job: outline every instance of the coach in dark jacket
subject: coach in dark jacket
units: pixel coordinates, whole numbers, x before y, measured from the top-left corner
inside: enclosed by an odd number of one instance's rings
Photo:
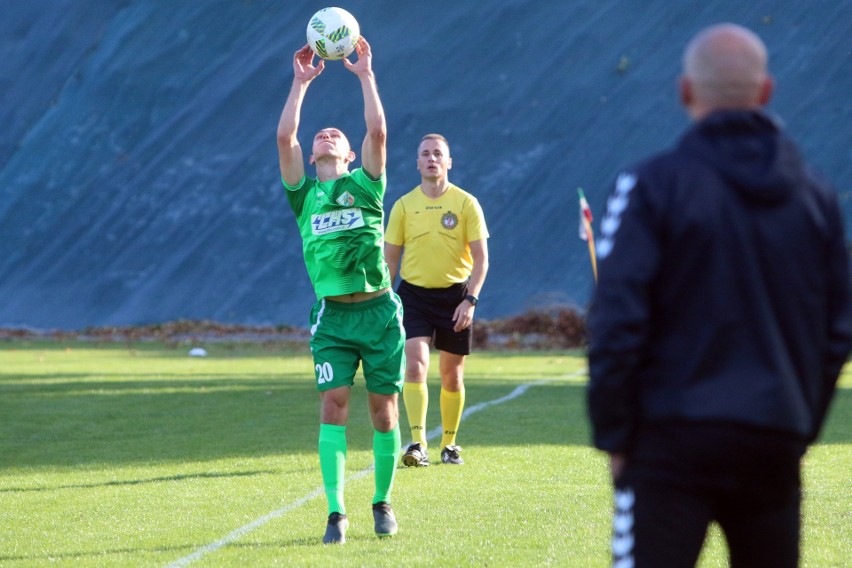
[[[680,90],[683,104],[695,122],[675,147],[619,174],[601,224],[598,244],[599,280],[588,317],[590,378],[587,403],[596,447],[610,453],[616,493],[613,551],[615,565],[666,567],[695,565],[709,522],[718,521],[726,536],[733,566],[798,566],[800,519],[800,458],[821,429],[842,366],[852,347],[852,306],[848,255],[837,194],[811,172],[777,121],[762,110],[772,91],[765,46],[755,34],[739,26],[723,24],[701,31],[686,48]]]

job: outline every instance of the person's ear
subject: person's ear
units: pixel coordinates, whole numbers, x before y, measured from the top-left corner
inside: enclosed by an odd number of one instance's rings
[[[314,165],[315,163],[315,159],[313,154],[311,154],[308,158],[309,165]]]
[[[762,84],[760,90],[758,103],[762,106],[766,105],[771,98],[774,88],[774,82],[771,76],[767,75]]]
[[[356,159],[356,155],[354,151],[350,150],[347,154],[345,160],[346,163],[352,163]]]
[[[690,107],[694,101],[694,95],[692,86],[690,81],[686,76],[681,76],[679,80],[679,95],[681,104],[686,108]]]

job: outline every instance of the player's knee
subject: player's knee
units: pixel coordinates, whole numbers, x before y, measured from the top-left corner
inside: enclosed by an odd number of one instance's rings
[[[442,376],[442,388],[447,391],[454,392],[460,391],[463,387],[463,378],[461,374],[456,374],[454,375]]]
[[[395,428],[398,422],[399,415],[397,409],[383,409],[376,413],[372,418],[373,425],[376,430],[380,432],[389,432]]]
[[[346,425],[348,418],[348,408],[334,405],[323,405],[321,412],[321,422],[325,424],[342,425],[340,426]]]
[[[321,399],[321,415],[323,423],[342,425],[346,423],[348,416],[348,405],[349,399],[348,394],[348,390],[340,389],[331,389],[333,390],[323,392]]]
[[[460,390],[463,386],[463,362],[452,364],[443,364],[441,367],[441,376],[442,386],[445,390],[454,391]]]
[[[425,360],[407,358],[406,363],[406,380],[409,382],[424,382],[428,371],[428,360],[424,361]]]

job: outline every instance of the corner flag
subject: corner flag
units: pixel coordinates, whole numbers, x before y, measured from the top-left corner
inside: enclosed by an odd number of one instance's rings
[[[592,224],[593,218],[591,210],[584,195],[582,188],[578,188],[580,213],[579,214],[580,221],[579,230],[579,237],[588,242],[589,251],[595,282],[597,281],[597,274],[596,257]]]

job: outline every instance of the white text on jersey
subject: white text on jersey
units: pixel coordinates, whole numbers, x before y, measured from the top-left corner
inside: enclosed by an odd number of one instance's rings
[[[312,215],[311,223],[312,227],[312,233],[315,235],[322,235],[330,233],[353,229],[365,226],[362,210],[358,207],[354,208],[338,209],[318,214]]]

